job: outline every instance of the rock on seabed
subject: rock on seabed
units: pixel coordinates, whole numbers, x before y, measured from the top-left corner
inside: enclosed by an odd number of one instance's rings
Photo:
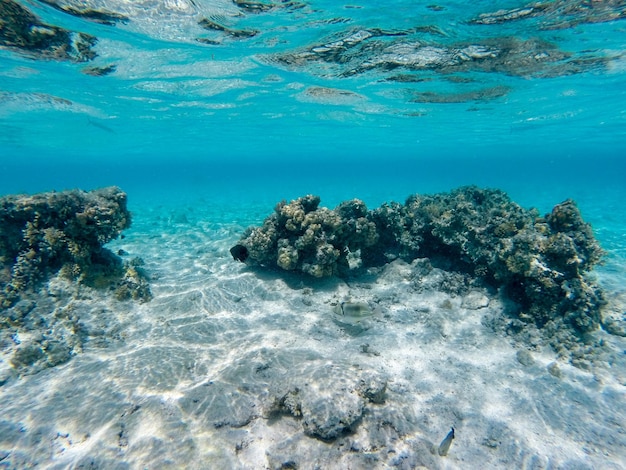
[[[593,234],[591,226],[583,220],[574,201],[568,200],[556,205],[550,213],[541,217],[535,209],[525,209],[513,202],[503,191],[469,186],[446,193],[410,196],[404,204],[392,202],[370,211],[359,199],[342,202],[333,210],[319,206],[319,196],[308,195],[289,202],[282,201],[260,227],[249,227],[231,252],[235,258],[249,265],[322,277],[334,276],[347,277],[369,267],[380,266],[398,258],[410,261],[419,258],[427,258],[451,271],[467,273],[488,285],[499,289],[518,306],[517,316],[524,321],[542,327],[557,322],[582,333],[594,330],[600,325],[600,309],[605,303],[602,290],[587,274],[602,258],[604,254]],[[477,304],[468,308],[480,308],[481,302],[476,298]]]

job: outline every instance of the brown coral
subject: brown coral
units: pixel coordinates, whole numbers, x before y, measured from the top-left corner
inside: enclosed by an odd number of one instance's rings
[[[602,290],[584,274],[600,261],[604,253],[595,239],[591,228],[582,218],[574,202],[569,200],[555,206],[551,213],[540,219],[535,209],[527,210],[516,204],[502,191],[469,186],[446,193],[430,195],[412,195],[405,204],[389,203],[371,211],[358,199],[342,202],[333,210],[318,208],[319,197],[310,195],[288,203],[282,202],[261,227],[248,229],[237,246],[249,253],[246,263],[307,273],[315,277],[350,274],[352,266],[366,267],[383,264],[398,257],[410,260],[420,257],[438,260],[450,269],[471,274],[500,289],[519,305],[519,316],[540,326],[556,321],[563,321],[580,331],[589,331],[598,327],[600,321],[599,310],[604,302]],[[348,255],[358,257],[357,262],[348,263]]]

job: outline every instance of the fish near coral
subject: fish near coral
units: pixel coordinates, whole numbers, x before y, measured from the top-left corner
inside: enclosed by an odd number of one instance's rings
[[[230,250],[231,255],[232,255],[234,260],[236,261],[245,262],[249,255],[248,251],[246,247],[240,244],[233,246]]]

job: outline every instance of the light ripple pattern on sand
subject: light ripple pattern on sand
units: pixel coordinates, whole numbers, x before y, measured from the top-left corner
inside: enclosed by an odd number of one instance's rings
[[[279,468],[292,462],[302,468],[393,467],[451,468],[479,460],[492,468],[511,468],[527,464],[542,467],[594,465],[616,470],[626,458],[626,444],[623,435],[626,376],[620,339],[609,336],[601,360],[587,372],[560,361],[550,350],[502,335],[493,321],[504,309],[497,295],[475,286],[468,289],[462,276],[435,269],[427,271],[419,260],[411,264],[395,262],[363,280],[305,282],[254,271],[234,262],[228,252],[240,229],[198,222],[203,214],[188,213],[188,223],[174,223],[155,212],[140,212],[126,238],[112,245],[129,253],[141,253],[153,283],[154,301],[141,305],[107,303],[84,290],[80,305],[81,319],[95,331],[102,328],[103,339],[86,342],[83,351],[66,364],[6,383],[1,389],[0,443],[10,466],[26,467],[41,463],[53,468],[88,466],[115,468],[159,467],[164,468]],[[333,307],[344,301],[368,303],[377,311],[365,328],[355,332],[333,321]],[[453,425],[458,436],[445,458],[432,452]],[[97,316],[115,320],[116,329],[107,330]]]

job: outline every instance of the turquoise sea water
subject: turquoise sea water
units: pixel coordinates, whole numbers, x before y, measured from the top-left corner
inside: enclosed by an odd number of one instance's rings
[[[86,346],[69,364],[7,382],[0,391],[3,426],[10,437],[0,441],[0,468],[54,467],[75,468],[92,458],[93,468],[183,468],[289,468],[288,454],[300,455],[299,468],[389,468],[440,468],[540,468],[605,468],[626,466],[626,444],[623,435],[626,377],[623,361],[596,374],[566,369],[567,384],[533,386],[536,377],[524,377],[500,364],[479,365],[461,340],[454,345],[467,353],[467,364],[442,349],[435,352],[451,363],[449,371],[404,371],[389,388],[390,401],[408,420],[394,429],[405,445],[406,460],[379,457],[394,436],[362,439],[346,451],[285,431],[252,423],[214,426],[214,416],[189,404],[203,382],[215,377],[233,386],[244,374],[231,356],[260,358],[256,347],[273,347],[289,358],[293,341],[312,351],[320,343],[319,364],[336,359],[340,371],[365,341],[330,332],[311,318],[307,338],[287,336],[282,350],[278,331],[299,328],[300,322],[274,318],[275,313],[300,311],[289,288],[278,280],[253,277],[231,260],[228,250],[248,224],[259,224],[279,200],[317,193],[328,208],[356,196],[372,208],[391,200],[402,202],[409,194],[440,192],[466,185],[500,188],[523,207],[537,207],[543,214],[568,197],[575,200],[607,253],[606,264],[596,269],[602,285],[625,312],[626,249],[626,5],[619,1],[418,1],[396,0],[383,2],[175,0],[16,1],[44,23],[72,32],[66,50],[75,50],[78,32],[95,36],[89,57],[18,47],[0,32],[0,195],[116,185],[126,191],[134,221],[126,239],[111,244],[145,259],[156,299],[146,306],[116,306],[94,297],[126,331],[105,347]],[[495,405],[471,412],[479,400],[474,386],[463,386],[471,398],[454,408],[437,390],[455,397],[451,382],[469,383],[471,371],[487,385],[495,376],[503,388],[489,385]],[[461,430],[448,460],[414,459],[423,450],[412,440],[432,432],[440,440],[452,423]],[[366,342],[390,349],[396,343],[428,354],[390,326]],[[67,395],[84,403],[64,414],[63,383],[102,380],[109,385],[92,393],[83,384]],[[420,361],[404,352],[359,366],[384,371],[392,383],[400,361]],[[214,351],[200,341],[208,321],[230,325],[210,336]],[[252,320],[229,294],[253,295]],[[119,416],[140,405],[150,417],[139,423]],[[579,409],[570,416],[558,407],[558,397],[571,396]],[[226,410],[238,407],[236,393],[227,387],[223,393]],[[379,452],[377,464],[344,456]],[[431,386],[417,386],[412,374],[432,375]],[[490,358],[505,348],[487,335]],[[496,445],[481,433],[502,434],[509,444]],[[332,289],[320,288],[319,305],[332,301]],[[168,415],[152,401],[160,398],[176,411]],[[500,410],[497,404],[518,406],[520,415]],[[94,21],[94,11],[107,13],[108,22]],[[313,382],[318,370],[298,369]],[[246,392],[263,402],[257,385]],[[331,382],[342,381],[346,372],[336,372]],[[328,344],[345,342],[345,353]],[[299,368],[284,358],[284,369]],[[600,428],[583,424],[596,418]],[[27,415],[32,404],[41,414]],[[197,323],[201,333],[185,330]],[[411,338],[426,337],[418,328]],[[383,280],[374,288],[387,292]],[[240,337],[244,345],[229,349]],[[89,317],[88,303],[79,308]],[[405,298],[419,304],[419,295]]]
[[[44,23],[96,36],[93,61],[53,60],[37,52],[5,47],[0,51],[0,136],[2,193],[23,192],[117,184],[129,191],[132,205],[141,193],[217,191],[235,198],[267,194],[270,201],[315,191],[333,202],[346,197],[372,197],[371,203],[468,184],[489,185],[510,191],[519,202],[547,207],[562,199],[598,189],[623,186],[625,129],[624,6],[619,2],[549,2],[554,6],[515,19],[513,13],[529,9],[525,2],[447,2],[437,5],[426,2],[396,2],[386,5],[276,2],[260,9],[259,5],[226,1],[131,2],[99,1],[86,2],[54,1],[24,4]],[[63,11],[64,7],[76,12],[105,11],[125,18],[107,26]],[[504,10],[514,19],[493,24],[474,24],[478,18]],[[207,19],[231,31],[250,31],[251,37],[241,37],[200,26]],[[325,47],[334,53],[297,60],[292,58]],[[110,68],[107,75],[94,76],[84,73],[91,67]],[[471,59],[461,50],[470,46],[481,50]],[[494,96],[483,92],[495,87],[504,90]],[[388,61],[367,70],[364,64]],[[359,34],[366,39],[345,41]]]

